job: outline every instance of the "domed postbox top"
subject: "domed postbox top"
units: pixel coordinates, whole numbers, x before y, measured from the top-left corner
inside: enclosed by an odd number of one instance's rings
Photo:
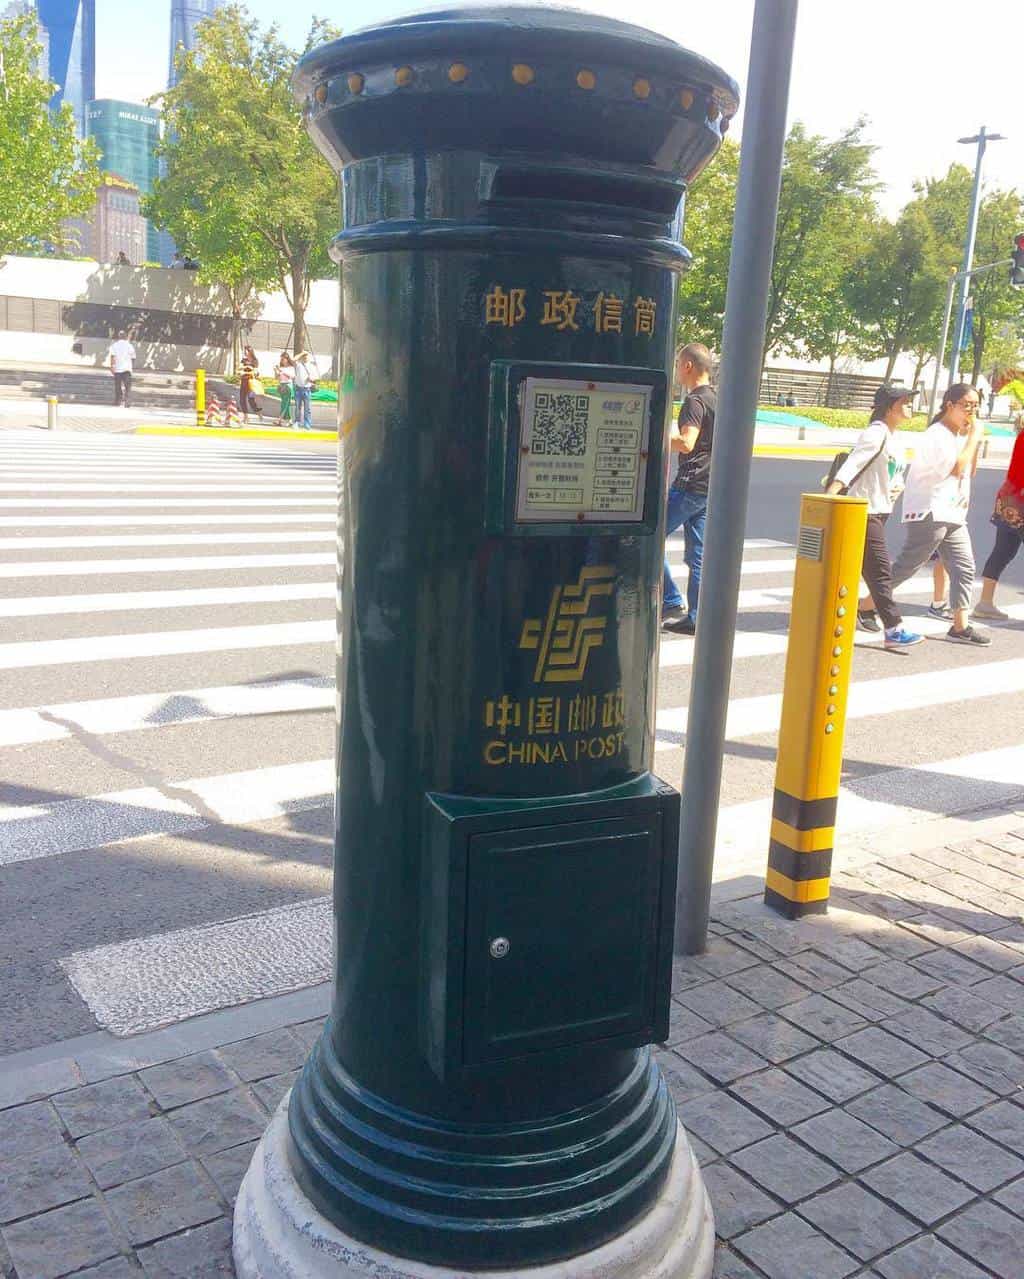
[[[626,22],[559,6],[479,4],[420,12],[362,29],[312,51],[300,63],[294,80],[315,140],[332,162],[341,165],[376,156],[462,149],[488,153],[527,152],[539,157],[646,168],[690,182],[714,155],[738,107],[738,85],[719,67],[664,36]]]

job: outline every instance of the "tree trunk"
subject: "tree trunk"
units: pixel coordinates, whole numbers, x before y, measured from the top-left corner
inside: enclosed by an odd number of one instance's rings
[[[292,258],[290,264],[290,300],[293,316],[293,348],[295,352],[308,351],[312,354],[305,317],[309,296],[309,282],[306,276],[306,267],[307,255],[301,254]]]
[[[913,378],[912,385],[915,389],[921,377],[924,369],[930,358],[927,354],[923,355],[919,353],[917,357],[917,361]]]
[[[828,377],[826,386],[825,403],[826,407],[834,407],[833,399],[834,395],[834,385],[836,356],[834,352],[829,356],[829,366]]]
[[[891,378],[897,360],[899,355],[899,350],[897,346],[893,346],[888,353],[887,365],[883,380],[885,382],[889,382]]]

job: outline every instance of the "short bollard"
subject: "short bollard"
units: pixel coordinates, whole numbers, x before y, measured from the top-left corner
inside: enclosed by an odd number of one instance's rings
[[[196,423],[197,427],[205,427],[207,423],[206,373],[204,369],[197,369],[195,373],[195,401]]]
[[[58,397],[48,397],[47,404],[47,425],[49,430],[54,431],[58,429],[59,423],[59,402]]]
[[[853,653],[859,585],[867,518],[867,502],[859,498],[805,494],[802,499],[774,793],[765,901],[790,919],[827,911],[836,811],[841,774],[846,711]]]
[[[722,71],[667,39],[617,21],[550,6],[471,7],[422,13],[364,30],[309,54],[296,78],[314,140],[343,174],[345,225],[333,248],[343,267],[341,536],[334,904],[337,936],[332,1016],[290,1096],[258,1146],[236,1203],[234,1253],[239,1279],[438,1279],[487,1273],[507,1279],[709,1279],[715,1238],[706,1189],[650,1046],[668,1036],[679,795],[651,773],[667,471],[667,429],[684,189],[712,158],[738,104],[736,87]]]

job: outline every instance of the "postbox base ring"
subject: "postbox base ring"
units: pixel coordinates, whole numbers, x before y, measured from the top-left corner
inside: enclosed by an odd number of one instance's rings
[[[295,1180],[288,1155],[288,1098],[284,1099],[257,1148],[238,1196],[234,1220],[234,1260],[238,1279],[456,1279],[469,1279],[476,1273],[484,1279],[712,1279],[715,1235],[712,1213],[702,1175],[684,1131],[679,1127],[670,1173],[653,1208],[623,1234],[592,1251],[551,1264],[502,1270],[453,1269],[401,1258],[349,1237],[320,1214]]]
[[[637,1054],[631,1073],[615,1087],[585,1106],[525,1121],[483,1125],[451,1123],[400,1109],[370,1095],[349,1076],[336,1055],[330,1033],[324,1033],[292,1094],[289,1119],[292,1168],[309,1199],[343,1230],[399,1254],[434,1264],[499,1269],[512,1264],[536,1267],[572,1254],[590,1251],[627,1230],[656,1200],[672,1162],[677,1125],[667,1088],[647,1052]]]

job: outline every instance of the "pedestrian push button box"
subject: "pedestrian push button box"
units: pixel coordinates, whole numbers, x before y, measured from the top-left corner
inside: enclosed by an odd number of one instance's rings
[[[611,1046],[636,1047],[667,1037],[671,973],[672,912],[679,813],[679,796],[649,775],[609,800],[510,802],[502,811],[486,801],[431,795],[425,867],[428,907],[424,948],[424,994],[422,1028],[427,1056],[439,1077],[599,1041]]]

